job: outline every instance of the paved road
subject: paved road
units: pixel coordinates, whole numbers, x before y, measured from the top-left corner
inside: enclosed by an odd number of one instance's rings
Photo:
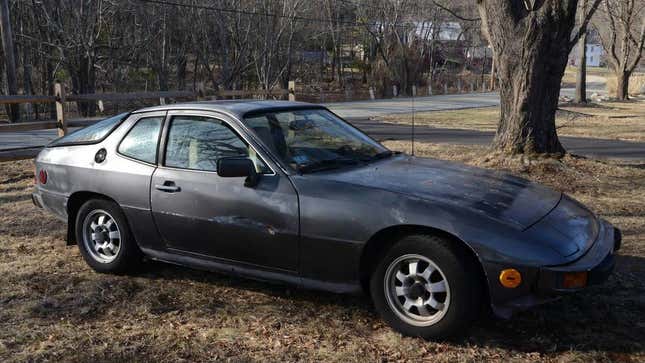
[[[369,118],[386,115],[411,112],[413,104],[412,98],[397,98],[395,99],[390,99],[344,102],[329,103],[325,105],[343,118]],[[414,107],[416,112],[452,110],[471,108],[495,106],[499,105],[500,101],[499,96],[497,92],[490,92],[486,93],[473,93],[441,95],[418,97],[414,99]],[[589,97],[594,93],[603,94],[607,92],[604,89],[604,83],[597,82],[589,84],[587,93]],[[570,88],[564,88],[560,91],[562,96],[573,97],[576,89]]]
[[[571,153],[599,159],[616,159],[631,162],[645,162],[645,142],[631,142],[615,140],[562,136],[560,140],[566,149]],[[470,130],[437,128],[426,126],[416,126],[415,131],[415,140],[425,142],[470,145],[489,145],[494,136],[494,132]],[[367,119],[349,119],[350,122],[376,139],[381,141],[386,140],[411,140],[411,127],[406,125],[386,123]]]
[[[392,114],[412,112],[412,98],[398,98],[381,100],[329,103],[325,105],[344,118],[368,118]],[[494,106],[499,105],[499,95],[495,92],[483,93],[439,95],[428,97],[419,97],[414,99],[414,107],[416,112],[447,110]],[[27,147],[34,147],[41,146],[56,138],[56,130],[39,130],[10,133],[0,133],[0,150]],[[573,95],[573,89],[563,89],[561,93],[565,95]],[[590,88],[589,94],[598,90]]]
[[[342,117],[347,118],[369,118],[393,114],[406,113],[411,113],[413,105],[415,112],[437,111],[496,106],[500,104],[499,95],[495,92],[488,93],[456,94],[418,97],[413,100],[410,98],[403,98],[359,101],[330,103],[326,104],[328,108]]]
[[[390,124],[369,119],[379,116],[401,113],[410,113],[412,106],[412,100],[408,98],[397,98],[397,99],[332,103],[326,104],[329,108],[341,116],[347,119],[377,139],[410,140],[410,127],[405,125]],[[612,140],[572,137],[561,137],[561,141],[569,151],[578,154],[598,158],[623,159],[621,160],[645,162],[645,143],[640,143]],[[416,112],[447,110],[481,107],[495,106],[499,104],[499,97],[497,93],[475,93],[469,94],[442,95],[415,98],[414,103]],[[494,133],[470,130],[433,128],[428,126],[423,126],[416,129],[416,140],[430,142],[475,145],[488,145],[492,139]],[[40,130],[0,134],[0,155],[2,150],[24,147],[36,147],[44,145],[56,137],[56,130]],[[573,89],[563,89],[561,94],[569,96],[573,94]],[[598,92],[598,89],[590,89],[589,93]]]

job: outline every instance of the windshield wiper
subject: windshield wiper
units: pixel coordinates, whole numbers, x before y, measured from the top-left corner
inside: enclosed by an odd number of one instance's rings
[[[395,154],[394,152],[390,150],[385,150],[387,151],[380,152],[376,154],[371,157],[371,160],[378,160],[388,158]]]
[[[371,156],[367,156],[363,158],[360,160],[368,163],[374,161],[383,159],[391,157],[393,155],[398,154],[398,152],[395,152],[389,150],[383,151]]]
[[[304,173],[339,168],[345,166],[351,165],[355,165],[359,163],[359,161],[355,159],[345,158],[334,158],[330,159],[323,159],[299,166],[298,169],[299,171]]]

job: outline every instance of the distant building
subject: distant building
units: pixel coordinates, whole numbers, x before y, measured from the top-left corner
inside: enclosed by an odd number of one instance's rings
[[[600,44],[589,44],[589,42],[586,46],[586,65],[592,67],[600,67],[604,63],[602,59],[604,55],[604,50]],[[578,50],[580,45],[575,46],[570,55],[569,65],[579,66],[578,55]]]
[[[443,22],[438,24],[428,21],[413,21],[403,24],[397,25],[399,26],[405,25],[409,30],[405,35],[403,41],[406,42],[410,42],[416,39],[424,41],[438,40],[439,41],[463,41],[463,30],[461,26],[458,22]],[[377,23],[373,26],[375,30],[382,30],[384,26],[382,23]]]
[[[492,50],[490,46],[476,46],[472,47],[469,47],[466,52],[466,57],[469,59],[475,60],[488,59],[492,59]]]
[[[422,22],[413,22],[414,29],[413,34],[415,37],[423,40],[431,40],[433,39],[441,41],[454,41],[461,40],[462,34],[463,34],[461,24],[457,22],[443,22],[435,26],[432,22],[424,21]]]

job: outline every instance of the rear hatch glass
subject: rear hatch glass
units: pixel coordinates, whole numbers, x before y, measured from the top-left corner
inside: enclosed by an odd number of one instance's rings
[[[78,144],[90,144],[100,142],[127,117],[128,113],[124,113],[99,121],[89,126],[80,129],[52,141],[48,146],[58,146]]]

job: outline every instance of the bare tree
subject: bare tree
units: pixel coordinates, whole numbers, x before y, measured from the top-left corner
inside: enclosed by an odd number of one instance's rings
[[[595,25],[600,35],[602,45],[606,53],[611,67],[616,77],[616,98],[622,100],[628,99],[629,79],[642,57],[645,41],[645,0],[604,0],[604,5],[599,13],[598,20]]]
[[[558,103],[561,80],[564,74],[570,51],[585,31],[590,18],[599,4],[600,0],[595,0],[590,7],[588,17],[583,21],[578,30],[574,32],[578,0],[477,0],[483,31],[490,40],[497,64],[499,78],[504,86],[500,87],[501,113],[497,131],[493,144],[495,149],[504,153],[561,153],[565,151],[558,138],[555,126],[555,115]]]
[[[0,0],[0,32],[2,36],[2,42],[6,73],[7,77],[7,93],[16,95],[18,90],[17,84],[16,69],[15,63],[16,59],[14,51],[14,47],[12,27],[10,17],[8,0]],[[18,121],[20,117],[19,109],[17,104],[9,106],[10,121],[14,122]]]
[[[284,0],[282,3],[266,0],[259,5],[259,11],[268,15],[260,15],[264,18],[258,19],[251,56],[254,62],[258,82],[263,89],[270,90],[281,80],[282,76],[290,65],[293,49],[293,38],[296,31],[297,19],[302,1],[300,0]]]
[[[60,0],[55,2],[51,1],[35,2],[34,10],[40,15],[40,26],[45,27],[43,31],[50,32],[52,36],[50,45],[58,55],[68,71],[71,79],[72,92],[82,94],[96,92],[96,80],[97,62],[102,56],[101,49],[105,44],[105,38],[110,36],[109,20],[113,19],[117,7],[113,2],[104,0]],[[78,107],[83,115],[90,116],[95,115],[96,105],[92,102],[79,102]]]

